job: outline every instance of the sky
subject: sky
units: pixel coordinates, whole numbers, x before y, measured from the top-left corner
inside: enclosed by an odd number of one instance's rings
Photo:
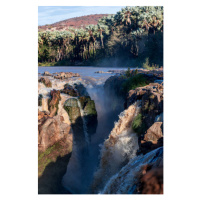
[[[43,25],[50,24],[67,19],[81,16],[93,14],[114,14],[119,11],[125,6],[39,6],[38,9],[38,25]]]

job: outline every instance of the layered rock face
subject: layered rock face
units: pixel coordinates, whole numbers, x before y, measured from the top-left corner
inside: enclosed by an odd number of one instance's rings
[[[108,139],[104,143],[101,150],[101,158],[99,168],[95,174],[92,189],[92,193],[115,194],[163,194],[163,147],[163,84],[151,83],[143,87],[139,87],[134,90],[130,90],[124,103],[126,110],[119,115],[119,120],[110,134]],[[109,79],[105,85],[105,89],[113,89],[113,96],[120,95],[120,86],[127,80],[116,76]],[[125,152],[131,152],[133,153],[123,154],[123,153],[125,148],[130,149]],[[156,77],[154,77],[147,75],[151,80],[156,80]],[[124,142],[119,145],[116,144],[123,138]],[[127,133],[133,139],[127,140]],[[118,152],[122,153],[124,156],[120,156]]]
[[[150,83],[149,85],[142,87],[137,88],[134,90],[130,90],[128,96],[127,95],[126,105],[128,106],[138,100],[141,100],[141,111],[138,116],[139,125],[133,125],[133,129],[138,133],[139,137],[139,141],[140,149],[137,153],[146,153],[158,147],[163,145],[163,139],[162,141],[163,133],[163,116],[162,118],[163,112],[163,84],[154,83]]]
[[[62,122],[64,120],[62,116],[57,116],[51,117],[45,113],[44,114],[40,114],[43,112],[39,112],[38,119],[39,117],[39,125],[38,129],[39,133],[38,138],[38,150],[41,151],[45,151],[46,149],[54,144],[65,136],[67,135],[67,137],[72,138],[71,134],[72,134],[70,125]]]

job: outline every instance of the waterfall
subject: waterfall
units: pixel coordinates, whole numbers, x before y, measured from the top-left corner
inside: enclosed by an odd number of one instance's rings
[[[42,98],[42,111],[49,111],[48,108],[48,103],[49,97],[44,97],[46,98]]]
[[[70,159],[69,163],[67,167],[67,170],[62,180],[62,184],[67,190],[73,194],[84,194],[87,190],[87,184],[83,184],[88,181],[86,180],[85,179],[85,174],[87,170],[87,168],[86,163],[87,163],[86,159],[89,155],[88,156],[89,150],[88,152],[89,144],[89,140],[86,121],[84,115],[84,111],[81,106],[81,104],[78,98],[76,97],[71,97],[66,100],[67,101],[70,99],[76,99],[77,101],[78,106],[80,110],[81,117],[83,122],[83,130],[84,134],[85,142],[76,141],[75,136],[73,138],[73,146],[72,155]]]
[[[81,117],[83,122],[83,129],[85,140],[87,145],[89,145],[89,140],[87,126],[86,121],[84,115],[84,111],[81,106],[81,104],[78,98],[76,97],[71,97],[66,100],[68,101],[70,99],[76,99],[77,101],[78,106],[80,110]]]
[[[129,160],[135,157],[138,148],[138,139],[137,134],[133,132],[132,127],[132,123],[134,119],[138,114],[140,112],[141,106],[140,108],[141,102],[142,101],[137,101],[134,105],[128,106],[130,107],[121,113],[120,113],[118,122],[116,122],[113,129],[110,134],[108,139],[105,141],[103,145],[101,145],[101,156],[100,165],[94,176],[93,185],[92,183],[91,189],[93,193],[96,193],[100,191],[105,185],[108,180],[115,174],[125,165],[127,164]]]
[[[84,115],[84,111],[81,106],[81,104],[78,98],[77,97],[78,106],[80,110],[81,116],[83,123],[83,129],[86,143],[87,143],[88,146],[89,144],[89,140],[87,128],[86,121]]]

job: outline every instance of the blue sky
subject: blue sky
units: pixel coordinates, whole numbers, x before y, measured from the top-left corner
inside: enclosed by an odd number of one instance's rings
[[[126,6],[39,6],[38,9],[38,25],[52,24],[53,23],[63,20],[75,17],[84,16],[82,15],[99,14],[114,14],[122,8]]]

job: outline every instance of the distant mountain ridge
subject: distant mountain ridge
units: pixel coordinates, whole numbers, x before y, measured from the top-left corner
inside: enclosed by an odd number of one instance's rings
[[[52,31],[57,30],[68,30],[69,27],[76,28],[85,28],[87,25],[92,24],[96,25],[98,22],[98,20],[105,16],[111,15],[109,14],[96,14],[94,15],[90,15],[78,17],[68,19],[51,24],[40,26],[38,26],[38,31],[44,31],[48,30]]]

